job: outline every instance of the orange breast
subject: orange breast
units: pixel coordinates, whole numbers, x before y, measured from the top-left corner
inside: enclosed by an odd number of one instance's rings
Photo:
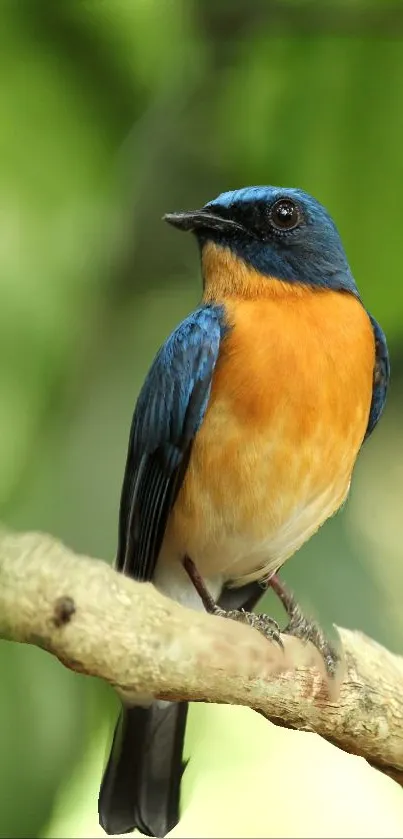
[[[223,299],[231,329],[223,344],[213,381],[210,403],[203,423],[194,444],[190,466],[168,527],[167,542],[177,552],[190,554],[206,578],[220,572],[226,580],[238,584],[267,575],[280,566],[340,506],[347,494],[354,464],[366,430],[371,402],[374,361],[374,338],[368,316],[360,303],[350,295],[326,290],[318,291],[290,285],[282,293],[282,283],[269,279],[274,293],[263,298],[240,299],[234,296]]]

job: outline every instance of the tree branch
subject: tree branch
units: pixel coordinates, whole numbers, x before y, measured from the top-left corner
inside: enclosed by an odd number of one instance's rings
[[[150,697],[247,705],[281,725],[316,732],[348,752],[362,756],[403,784],[403,658],[394,655],[361,633],[339,628],[344,663],[339,681],[329,686],[320,657],[313,646],[283,635],[284,651],[267,641],[255,630],[235,622],[186,609],[160,594],[151,584],[135,582],[118,573],[101,561],[77,555],[49,536],[31,533],[20,535],[0,532],[0,638],[37,645],[53,654],[70,669],[106,680],[123,695],[142,699]]]

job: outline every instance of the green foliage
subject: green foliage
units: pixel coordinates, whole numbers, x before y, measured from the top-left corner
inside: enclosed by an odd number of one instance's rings
[[[384,326],[393,349],[395,384],[386,418],[362,454],[348,509],[311,542],[285,573],[301,599],[327,623],[333,621],[359,627],[398,647],[403,625],[387,623],[385,603],[391,603],[393,582],[384,583],[372,559],[379,551],[375,533],[398,533],[389,524],[398,521],[402,489],[390,496],[380,480],[386,449],[398,465],[403,448],[397,416],[402,343],[403,285],[401,281],[401,180],[403,51],[401,41],[381,38],[364,26],[366,5],[353,34],[334,34],[319,27],[303,32],[283,15],[283,24],[274,28],[270,3],[171,0],[3,1],[0,11],[0,72],[2,77],[0,139],[0,500],[3,520],[13,526],[48,530],[78,549],[111,558],[115,550],[118,501],[130,420],[136,395],[154,352],[170,328],[195,304],[199,295],[196,248],[160,223],[163,211],[200,205],[223,189],[254,183],[282,183],[307,188],[328,206],[339,226],[364,300]],[[71,675],[42,652],[0,644],[0,836],[38,836],[48,821],[54,798],[115,705],[110,692],[100,685]],[[399,551],[394,535],[388,548],[390,563]],[[376,512],[377,530],[366,527]],[[358,503],[365,493],[364,514]]]

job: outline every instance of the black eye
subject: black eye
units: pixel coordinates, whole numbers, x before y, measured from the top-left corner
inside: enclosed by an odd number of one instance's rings
[[[298,206],[295,202],[287,198],[283,198],[275,202],[271,208],[270,213],[270,220],[273,227],[278,230],[282,230],[286,231],[291,230],[297,226],[301,218]]]

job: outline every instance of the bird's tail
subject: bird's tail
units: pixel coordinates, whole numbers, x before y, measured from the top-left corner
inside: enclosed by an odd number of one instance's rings
[[[107,834],[114,835],[132,831],[135,827],[148,836],[164,837],[180,818],[178,813],[180,785],[183,770],[182,753],[188,703],[174,703],[158,701],[146,708],[138,706],[122,709],[115,731],[112,747],[101,785],[98,804],[100,823]]]
[[[116,727],[111,751],[102,782],[99,795],[99,822],[108,835],[114,835],[132,831],[135,827],[148,836],[163,837],[175,826],[179,819],[180,785],[184,768],[182,757],[188,703],[173,703],[156,701],[148,707],[123,707]],[[258,583],[251,583],[245,587],[237,589],[224,589],[218,604],[224,609],[253,608],[263,592]]]

